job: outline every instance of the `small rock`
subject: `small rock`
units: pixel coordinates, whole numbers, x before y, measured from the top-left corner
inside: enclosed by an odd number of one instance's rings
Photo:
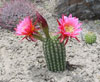
[[[38,59],[39,64],[40,63],[43,63],[45,61],[42,59]]]
[[[50,81],[51,82],[55,82],[55,79],[51,78]]]

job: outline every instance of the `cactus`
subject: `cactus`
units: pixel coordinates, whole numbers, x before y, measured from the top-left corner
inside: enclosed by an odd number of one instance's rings
[[[86,43],[91,44],[96,42],[96,37],[95,33],[91,32],[88,32],[85,36],[85,41]]]
[[[30,41],[34,41],[39,40],[43,42],[43,48],[45,59],[46,59],[47,67],[50,71],[54,72],[58,72],[66,70],[66,51],[65,46],[67,43],[69,39],[70,38],[74,38],[79,41],[76,35],[79,35],[79,31],[80,33],[82,29],[78,27],[82,26],[81,25],[81,23],[78,23],[78,18],[74,17],[72,17],[71,13],[68,17],[63,15],[62,14],[62,19],[58,20],[57,21],[59,25],[58,30],[59,28],[59,32],[56,32],[54,35],[56,34],[57,35],[52,37],[50,34],[49,29],[47,22],[42,15],[40,15],[37,11],[36,13],[37,19],[33,25],[32,23],[32,19],[31,21],[30,17],[26,17],[18,26],[17,24],[17,28],[15,28],[17,36],[18,35],[25,35],[25,37],[21,40],[26,39]],[[43,30],[45,36],[41,35],[40,31],[37,31],[41,29],[42,29],[42,32]],[[38,23],[40,28],[38,30],[37,27],[37,23]]]
[[[50,71],[54,72],[58,72],[63,71],[66,69],[66,60],[65,62],[66,58],[66,53],[64,43],[60,43],[59,40],[55,39],[48,38],[44,40],[46,41],[43,42],[43,48],[46,61],[47,65],[47,67]]]

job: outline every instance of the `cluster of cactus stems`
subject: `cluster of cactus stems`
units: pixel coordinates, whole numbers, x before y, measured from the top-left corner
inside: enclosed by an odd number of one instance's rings
[[[35,36],[35,38],[40,39],[42,41],[43,45],[43,50],[47,65],[48,70],[53,72],[57,72],[64,71],[66,68],[66,51],[65,46],[63,41],[61,44],[57,37],[51,38],[48,34],[49,37],[44,38]]]
[[[63,71],[66,69],[66,60],[65,62],[66,58],[66,52],[65,48],[64,43],[60,43],[57,39],[46,38],[44,42],[43,43],[43,49],[46,61],[48,69],[51,71],[55,72],[60,71],[58,72]]]
[[[92,32],[88,32],[85,36],[85,42],[89,44],[92,44],[96,42],[96,34]]]

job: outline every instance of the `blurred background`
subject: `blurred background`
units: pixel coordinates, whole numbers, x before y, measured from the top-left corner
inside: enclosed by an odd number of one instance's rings
[[[29,16],[34,20],[35,20],[35,11],[39,11],[47,20],[48,18],[48,22],[53,20],[54,17],[54,20],[59,18],[63,15],[62,14],[68,15],[71,14],[76,17],[77,17],[81,20],[86,20],[87,23],[87,20],[99,20],[100,18],[100,0],[0,0],[0,25],[2,28],[6,28],[12,30],[13,30],[13,29],[16,25],[17,24],[18,24],[20,19],[21,21],[24,17]],[[56,24],[56,23],[57,22],[53,23]]]
[[[61,14],[66,14],[67,15],[71,13],[74,15],[72,16],[77,16],[78,17],[82,20],[87,19],[99,19],[100,17],[100,0],[30,0],[31,2],[41,6],[45,8],[46,10],[50,12],[54,15],[59,16],[61,16]],[[0,5],[3,5],[3,2],[10,1],[19,1],[17,0],[1,0],[0,3]],[[25,1],[27,0],[22,0]]]

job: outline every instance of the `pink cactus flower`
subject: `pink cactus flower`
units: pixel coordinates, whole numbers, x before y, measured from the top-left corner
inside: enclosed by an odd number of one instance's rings
[[[28,40],[36,41],[35,40],[33,36],[31,36],[35,33],[38,33],[35,31],[39,30],[35,28],[36,22],[35,22],[33,26],[32,24],[32,19],[31,21],[30,17],[25,17],[27,18],[23,18],[25,19],[19,23],[19,26],[18,24],[16,29],[15,27],[16,33],[18,35],[25,35],[25,36],[22,40],[26,38]]]
[[[71,13],[68,17],[64,15],[62,15],[62,18],[58,20],[57,21],[59,25],[58,27],[59,31],[57,34],[61,34],[59,38],[61,43],[62,42],[65,40],[66,40],[65,45],[67,44],[69,37],[72,38],[74,38],[79,41],[77,37],[77,35],[79,35],[82,29],[79,27],[83,24],[79,23],[79,22],[78,18],[74,17],[73,18]]]

